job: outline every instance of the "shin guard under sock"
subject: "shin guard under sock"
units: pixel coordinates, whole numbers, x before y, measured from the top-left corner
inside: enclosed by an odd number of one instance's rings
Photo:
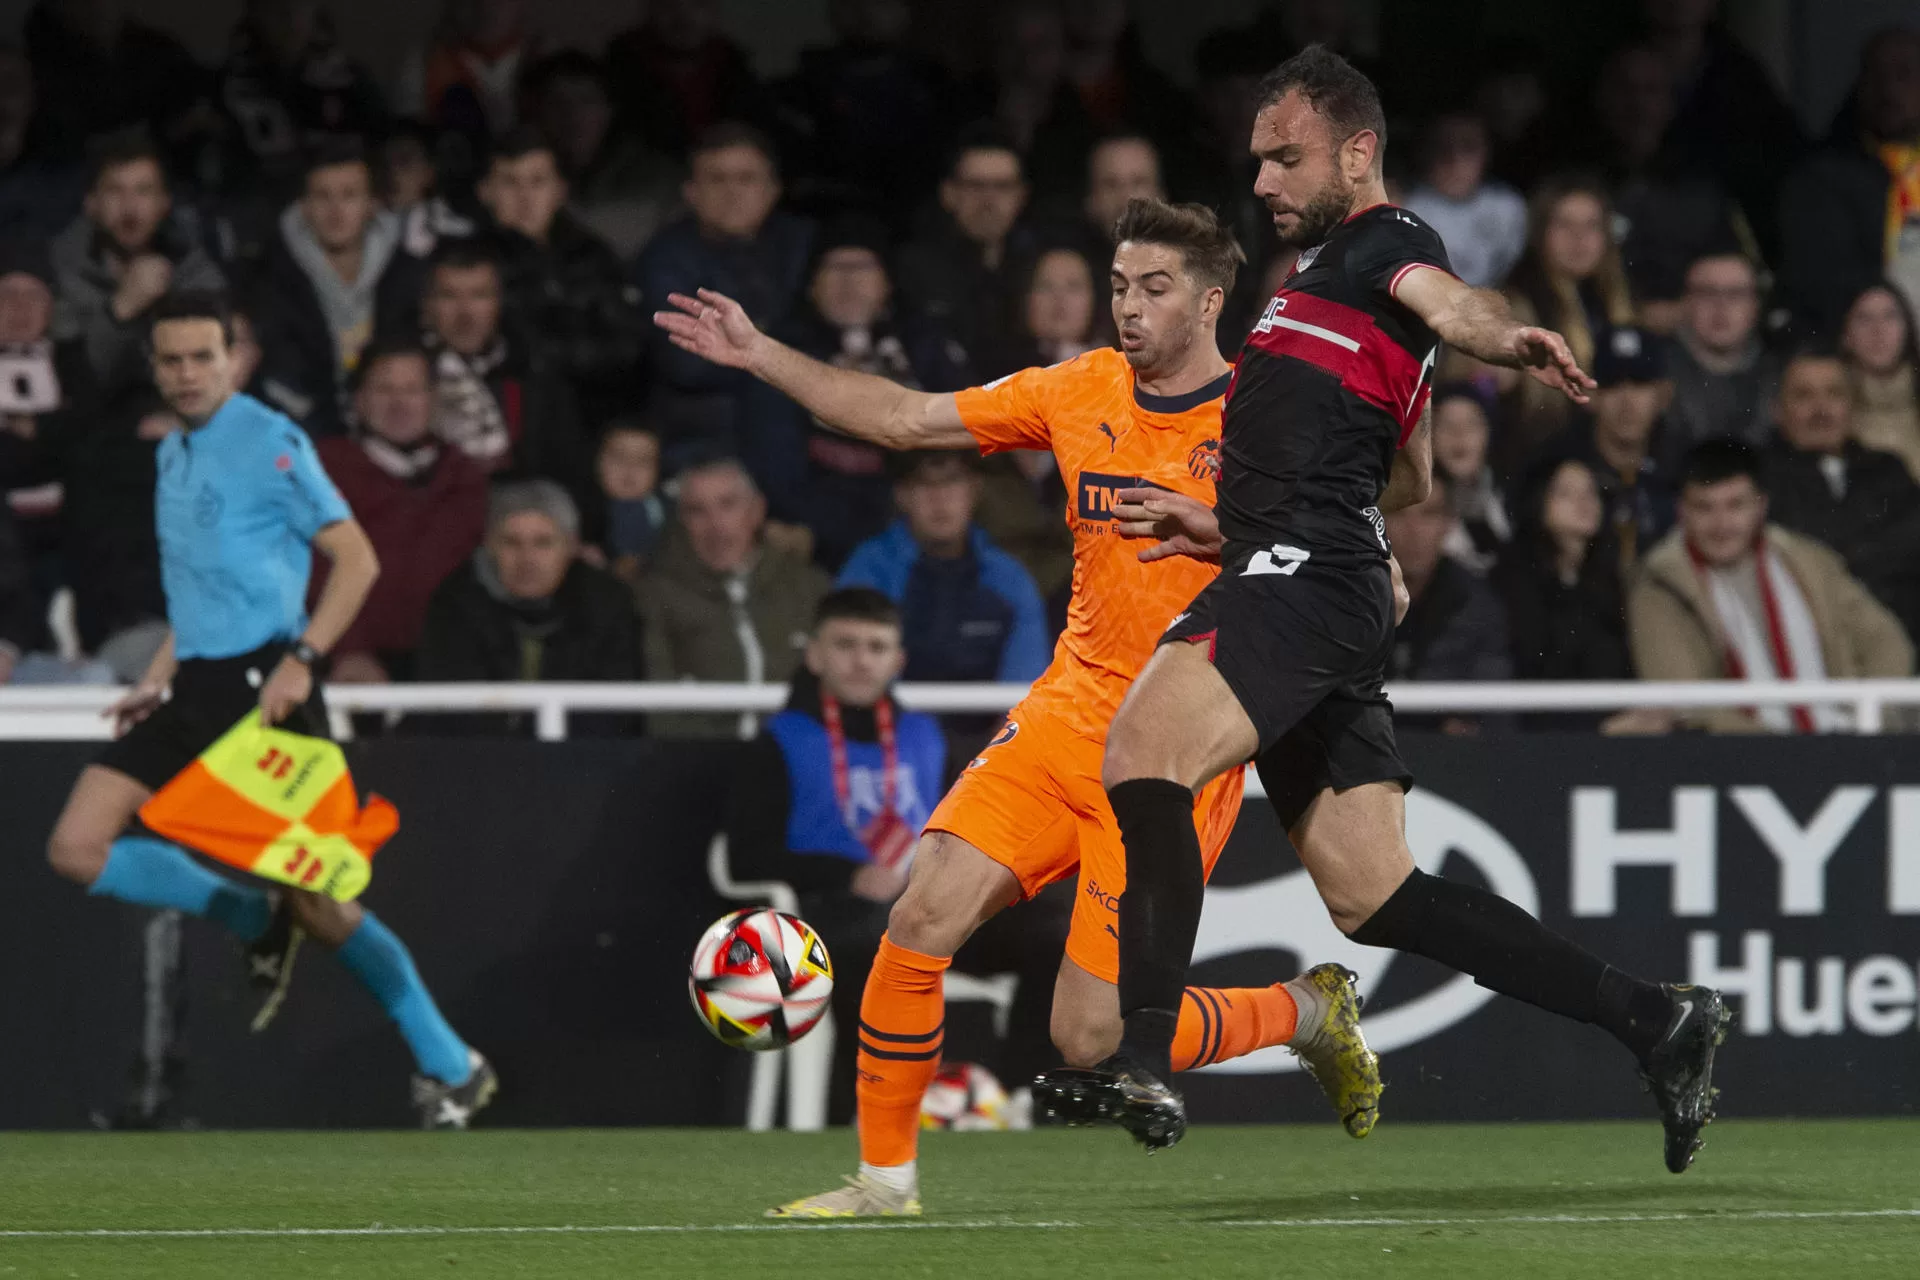
[[[1288,1043],[1295,1033],[1298,1014],[1297,1002],[1282,984],[1268,987],[1243,989],[1186,988],[1172,1047],[1172,1066],[1175,1071],[1184,1071],[1236,1058],[1261,1048]]]
[[[1119,905],[1119,998],[1125,1025],[1124,1044],[1146,1067],[1164,1075],[1171,1073],[1171,1050],[1202,907],[1205,875],[1193,814],[1193,792],[1171,779],[1132,779],[1110,788],[1108,795],[1122,834],[1126,853],[1127,885]]]
[[[951,959],[924,955],[899,946],[883,935],[864,989],[861,1003],[857,1061],[857,1120],[863,1165],[886,1167],[906,1165],[916,1160],[922,1098],[937,1072],[941,1059],[944,1025],[944,976]]]

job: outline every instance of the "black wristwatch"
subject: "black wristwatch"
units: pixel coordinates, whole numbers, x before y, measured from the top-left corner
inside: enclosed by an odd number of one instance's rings
[[[305,640],[299,640],[288,649],[287,656],[304,665],[308,666],[310,670],[317,671],[324,660],[324,656]]]

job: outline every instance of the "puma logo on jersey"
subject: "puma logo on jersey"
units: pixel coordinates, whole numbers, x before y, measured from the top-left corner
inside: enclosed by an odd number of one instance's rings
[[[1110,454],[1117,448],[1117,437],[1110,425],[1103,421],[1098,424],[1098,430],[1109,439]]]

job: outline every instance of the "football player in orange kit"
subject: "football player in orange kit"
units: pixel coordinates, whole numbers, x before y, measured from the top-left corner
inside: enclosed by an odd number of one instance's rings
[[[654,319],[680,348],[758,376],[840,431],[894,449],[1051,449],[1067,486],[1076,562],[1068,624],[1051,666],[931,816],[863,993],[857,1069],[862,1167],[847,1187],[774,1208],[769,1216],[809,1218],[919,1214],[916,1159],[920,1101],[939,1064],[944,1017],[943,976],[951,958],[983,919],[1077,871],[1080,890],[1053,1001],[1052,1038],[1069,1063],[1087,1067],[1104,1059],[1120,1041],[1116,904],[1125,884],[1124,846],[1100,781],[1107,724],[1175,614],[1217,571],[1162,544],[1139,552],[1128,536],[1155,536],[1153,489],[1213,504],[1223,400],[1234,370],[1217,352],[1215,322],[1244,255],[1210,209],[1136,198],[1116,224],[1111,305],[1121,344],[954,394],[929,394],[816,362],[758,332],[739,305],[720,294],[674,295]],[[1377,1063],[1361,1035],[1351,974],[1324,964],[1285,984],[1253,989],[1187,989],[1175,1052],[1182,1068],[1207,1065],[1278,1043],[1294,1047],[1356,1138],[1372,1130],[1380,1091]],[[1194,811],[1210,871],[1237,817],[1243,780],[1235,769],[1199,792]]]

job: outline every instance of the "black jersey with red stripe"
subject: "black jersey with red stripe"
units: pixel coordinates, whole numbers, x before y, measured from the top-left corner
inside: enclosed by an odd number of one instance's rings
[[[1340,565],[1378,561],[1388,554],[1378,503],[1395,453],[1416,427],[1429,397],[1438,337],[1416,314],[1393,298],[1392,289],[1406,272],[1422,265],[1451,271],[1442,240],[1428,225],[1403,208],[1382,204],[1353,215],[1319,245],[1304,252],[1254,328],[1243,348],[1225,406],[1216,508],[1222,533],[1232,541],[1286,546],[1288,559]]]

